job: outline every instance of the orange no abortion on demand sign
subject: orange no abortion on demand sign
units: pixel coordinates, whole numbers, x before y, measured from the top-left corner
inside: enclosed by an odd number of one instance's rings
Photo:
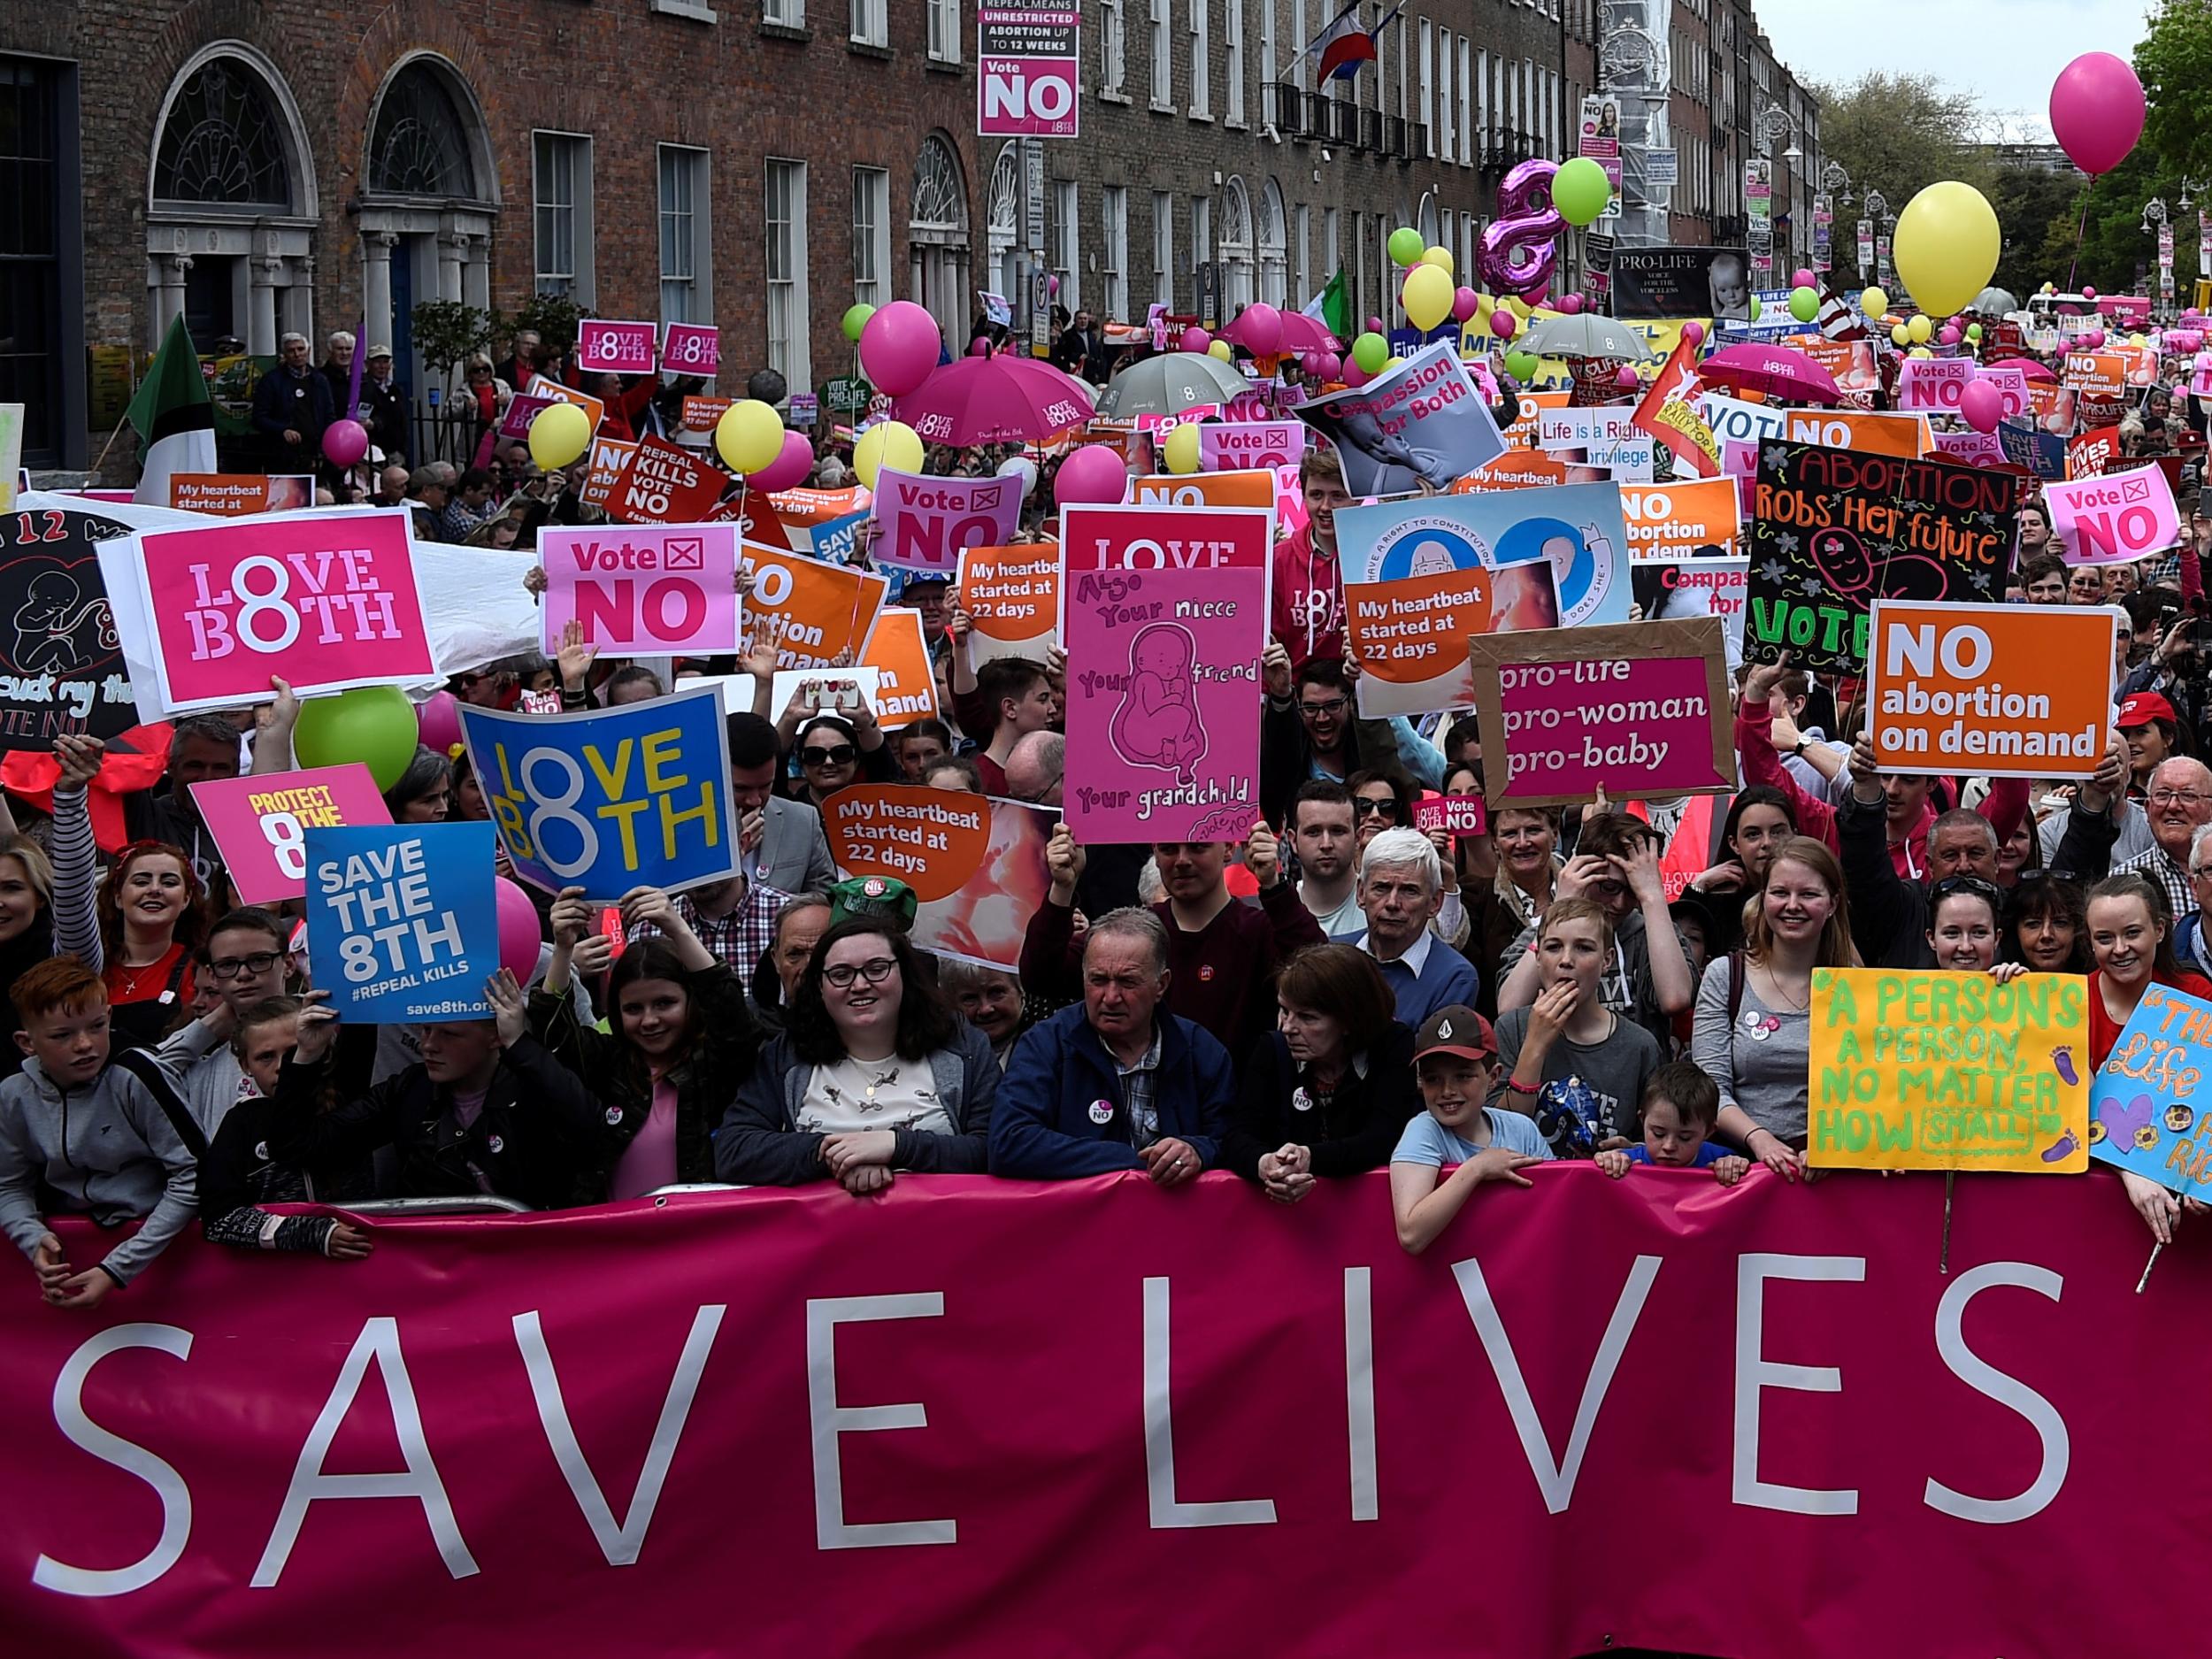
[[[1867,687],[1877,765],[1909,773],[1959,772],[2003,777],[2087,777],[2093,772],[2108,743],[2116,618],[2110,610],[1875,600],[1871,609]]]

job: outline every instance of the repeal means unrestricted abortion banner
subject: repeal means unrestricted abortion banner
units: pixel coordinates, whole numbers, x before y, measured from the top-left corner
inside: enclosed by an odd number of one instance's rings
[[[373,1659],[436,1647],[487,1659],[699,1650],[702,1633],[751,1659],[949,1650],[976,1659],[1263,1653],[1288,1659],[1373,1653],[1513,1659],[1640,1648],[1797,1658],[2189,1652],[2167,1599],[2120,1593],[2090,1564],[2190,1560],[2212,1504],[2212,1440],[2186,1396],[2163,1410],[2129,1403],[2128,1378],[2181,1382],[2212,1366],[2212,1253],[2183,1237],[2136,1296],[2147,1233],[2113,1177],[1961,1176],[1950,1274],[1937,1271],[1945,1182],[1838,1174],[1810,1190],[1758,1171],[1725,1191],[1706,1171],[1638,1169],[1616,1183],[1586,1163],[1532,1169],[1532,1189],[1486,1185],[1424,1256],[1396,1248],[1383,1173],[1325,1181],[1291,1213],[1225,1173],[1164,1194],[1137,1173],[1050,1186],[907,1174],[864,1205],[833,1186],[685,1194],[539,1219],[376,1218],[372,1256],[341,1265],[227,1249],[188,1232],[96,1319],[58,1314],[20,1281],[0,1302],[0,1622],[13,1653],[290,1658]],[[56,1223],[73,1260],[98,1254],[96,1228]],[[1654,1517],[1665,1517],[1667,1571],[1630,1571],[1654,1549]]]

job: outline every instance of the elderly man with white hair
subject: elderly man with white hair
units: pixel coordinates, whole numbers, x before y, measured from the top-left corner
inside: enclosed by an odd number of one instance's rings
[[[323,433],[336,417],[328,380],[311,365],[309,342],[299,333],[286,333],[280,341],[280,362],[256,386],[252,405],[252,424],[265,443],[271,471],[292,474],[316,471]]]
[[[2197,908],[2192,873],[2193,838],[2200,828],[2212,822],[2212,772],[2202,762],[2187,757],[2172,757],[2160,763],[2150,773],[2145,802],[2153,842],[2151,848],[2115,865],[2115,873],[2139,873],[2154,881],[2166,895],[2172,917],[2185,918]]]
[[[1479,979],[1472,964],[1430,930],[1441,902],[1442,872],[1439,854],[1425,833],[1402,826],[1378,833],[1361,854],[1356,889],[1359,906],[1367,919],[1367,930],[1356,942],[1376,960],[1395,998],[1395,1018],[1416,1027],[1439,1008],[1476,1002]]]

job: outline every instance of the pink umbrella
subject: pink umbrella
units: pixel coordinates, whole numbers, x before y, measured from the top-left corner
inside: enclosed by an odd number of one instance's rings
[[[1719,384],[1740,390],[1753,390],[1776,401],[1839,404],[1844,396],[1831,373],[1802,352],[1754,342],[1728,347],[1714,354],[1697,367],[1699,378],[1709,384]]]
[[[1342,350],[1342,347],[1320,321],[1302,312],[1285,310],[1279,312],[1282,326],[1278,354],[1295,356],[1309,350]],[[1240,333],[1244,313],[1217,331],[1215,337],[1251,349]]]
[[[2060,377],[2050,366],[2031,358],[2012,359],[2010,365],[2016,367],[2021,371],[2024,378],[2030,380],[2049,382],[2057,380]]]
[[[1039,442],[1092,419],[1096,396],[1092,388],[1040,360],[1007,352],[984,357],[965,357],[935,369],[918,389],[894,401],[894,417],[913,428],[923,442],[963,447],[1008,442]]]

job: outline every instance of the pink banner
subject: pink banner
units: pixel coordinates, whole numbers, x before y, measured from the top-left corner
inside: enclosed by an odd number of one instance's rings
[[[879,473],[873,503],[879,532],[870,551],[877,565],[949,576],[956,576],[961,550],[972,546],[996,546],[1009,543],[1019,525],[1022,495],[1021,480],[1012,477],[960,478],[912,475],[883,467]]]
[[[190,785],[194,803],[224,859],[242,904],[272,904],[303,897],[307,865],[303,833],[308,829],[390,824],[390,812],[366,764],[355,764],[203,781]]]
[[[551,653],[572,618],[582,620],[586,640],[612,653],[645,655],[728,653],[740,649],[740,608],[734,590],[740,535],[733,524],[680,526],[611,526],[595,529],[541,529],[538,544],[547,582],[542,611],[541,644]]]
[[[1206,424],[1199,427],[1201,465],[1207,472],[1295,465],[1303,459],[1306,429],[1302,422],[1291,420]]]
[[[26,1266],[1,1300],[0,1623],[18,1653],[380,1659],[423,1648],[507,1659],[564,1653],[959,1654],[986,1659],[1244,1654],[1547,1659],[1634,1647],[1759,1659],[2187,1652],[2186,1619],[2162,1597],[2116,1591],[2110,1569],[2193,1560],[2212,1493],[2207,1430],[2185,1383],[2206,1369],[2212,1256],[2187,1230],[2133,1295],[2148,1240],[2114,1178],[1959,1177],[1947,1276],[1938,1270],[1945,1182],[1836,1175],[1812,1187],[1640,1168],[1616,1183],[1586,1164],[1536,1168],[1532,1189],[1486,1185],[1422,1258],[1392,1240],[1383,1175],[1326,1182],[1290,1211],[1222,1173],[1167,1193],[1135,1173],[1054,1187],[902,1174],[885,1198],[858,1202],[833,1187],[688,1195],[538,1218],[379,1221],[365,1263],[250,1254],[184,1239],[95,1316],[41,1306]],[[86,1225],[66,1224],[73,1259],[95,1254]]]
[[[139,537],[142,589],[152,626],[157,678],[165,709],[175,713],[270,700],[272,677],[282,677],[300,694],[434,677],[435,671],[413,570],[410,512],[403,508],[324,510],[273,518],[244,518],[212,527],[144,533]]]
[[[2132,470],[2070,480],[2052,480],[2045,488],[2054,539],[2060,541],[2069,565],[2118,564],[2138,560],[2177,544],[2181,530],[2177,503],[2162,469],[2147,465]]]
[[[662,349],[662,366],[670,373],[688,376],[713,377],[718,367],[718,327],[710,325],[672,323],[665,326],[665,335]]]
[[[580,323],[577,346],[578,367],[585,372],[638,374],[651,373],[655,366],[655,351],[658,330],[649,322],[589,319]]]
[[[1269,582],[1264,567],[1078,570],[1072,548],[1062,587],[1068,664],[1066,816],[1079,841],[1116,842],[1241,841],[1256,821],[1261,703],[1256,666],[1268,641]],[[1210,510],[1156,516],[1187,521]]]

